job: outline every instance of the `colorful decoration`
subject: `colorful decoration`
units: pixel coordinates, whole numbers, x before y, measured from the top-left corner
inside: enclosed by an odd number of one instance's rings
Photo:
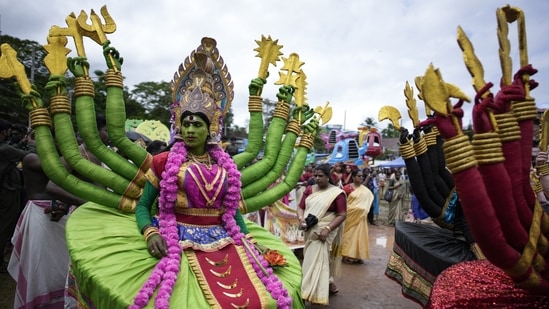
[[[472,85],[476,92],[472,114],[474,134],[472,138],[464,134],[462,127],[463,110],[462,103],[470,100],[459,88],[445,82],[440,71],[430,64],[424,75],[415,79],[419,93],[418,97],[425,102],[429,118],[417,124],[413,118],[415,129],[411,136],[404,128],[400,140],[400,149],[409,172],[411,185],[421,204],[440,227],[457,228],[458,220],[448,221],[444,215],[450,207],[440,208],[441,202],[454,200],[461,205],[474,242],[471,248],[477,253],[478,261],[458,263],[440,274],[433,286],[431,308],[441,308],[451,305],[467,303],[477,306],[511,306],[515,305],[546,306],[549,289],[549,279],[546,272],[549,217],[536,197],[532,185],[539,192],[539,182],[531,178],[532,145],[536,107],[530,92],[538,84],[529,77],[537,72],[528,62],[524,13],[519,8],[508,6],[497,9],[499,53],[502,74],[501,87],[495,95],[489,91],[495,84],[484,81],[484,69],[463,29],[458,27],[457,40],[463,55],[464,63],[472,78]],[[443,156],[438,156],[439,160],[445,160],[443,170],[451,172],[451,179],[442,175],[443,182],[428,184],[438,173],[427,173],[416,166],[431,145],[440,145],[443,150]],[[513,76],[511,63],[507,24],[516,21],[518,26],[518,49],[520,56],[520,67]],[[459,293],[449,297],[452,293],[447,283],[469,277],[475,274]],[[543,151],[547,151],[547,115],[542,116],[540,143]],[[486,269],[485,257],[498,272],[479,273],[477,269]],[[443,183],[452,184],[450,193],[437,196]],[[414,105],[408,105],[410,118],[417,114]],[[405,94],[410,103],[411,92],[407,83]],[[491,288],[490,295],[477,293]],[[459,99],[457,103],[451,104],[451,98]],[[528,299],[520,299],[521,294],[528,295]],[[548,169],[545,163],[539,170]],[[492,289],[499,284],[501,289]],[[437,190],[428,190],[431,186]]]
[[[169,129],[161,122],[157,120],[146,120],[138,125],[135,129],[135,131],[144,135],[150,139],[151,141],[155,140],[159,140],[163,141],[167,143],[170,141],[171,137]]]

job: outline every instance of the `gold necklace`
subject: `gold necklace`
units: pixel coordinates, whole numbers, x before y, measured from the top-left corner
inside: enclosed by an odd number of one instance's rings
[[[209,156],[208,152],[206,152],[202,155],[195,155],[191,153],[190,154],[190,155],[198,160],[204,160],[209,159]]]
[[[208,152],[207,152],[203,155],[197,156],[191,153],[189,153],[189,156],[190,160],[198,164],[204,164],[209,171],[210,169],[211,171],[212,167],[211,159]]]

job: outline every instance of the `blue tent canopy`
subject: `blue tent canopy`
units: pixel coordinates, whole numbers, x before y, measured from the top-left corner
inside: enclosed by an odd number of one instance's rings
[[[383,163],[379,165],[377,165],[377,167],[388,168],[399,168],[407,166],[405,164],[405,163],[404,159],[401,157],[397,157],[396,159],[388,162]]]

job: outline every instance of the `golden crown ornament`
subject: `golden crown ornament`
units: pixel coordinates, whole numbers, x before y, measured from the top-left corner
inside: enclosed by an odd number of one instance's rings
[[[216,47],[216,40],[206,37],[201,40],[201,45],[189,55],[179,67],[175,74],[171,84],[172,92],[172,132],[176,138],[180,137],[181,123],[181,117],[185,112],[200,113],[207,117],[210,124],[209,130],[210,138],[208,143],[212,144],[216,144],[220,142],[223,115],[228,111],[234,95],[234,88],[232,80],[227,68]]]

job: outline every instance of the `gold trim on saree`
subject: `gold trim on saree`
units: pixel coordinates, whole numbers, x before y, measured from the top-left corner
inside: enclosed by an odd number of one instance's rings
[[[241,287],[240,290],[238,293],[232,293],[224,292],[222,293],[228,297],[233,298],[238,298],[242,296],[243,294],[243,290]]]
[[[225,213],[225,209],[219,209],[197,208],[176,208],[175,211],[176,213],[184,215],[199,216],[214,216],[216,217],[221,215]]]

